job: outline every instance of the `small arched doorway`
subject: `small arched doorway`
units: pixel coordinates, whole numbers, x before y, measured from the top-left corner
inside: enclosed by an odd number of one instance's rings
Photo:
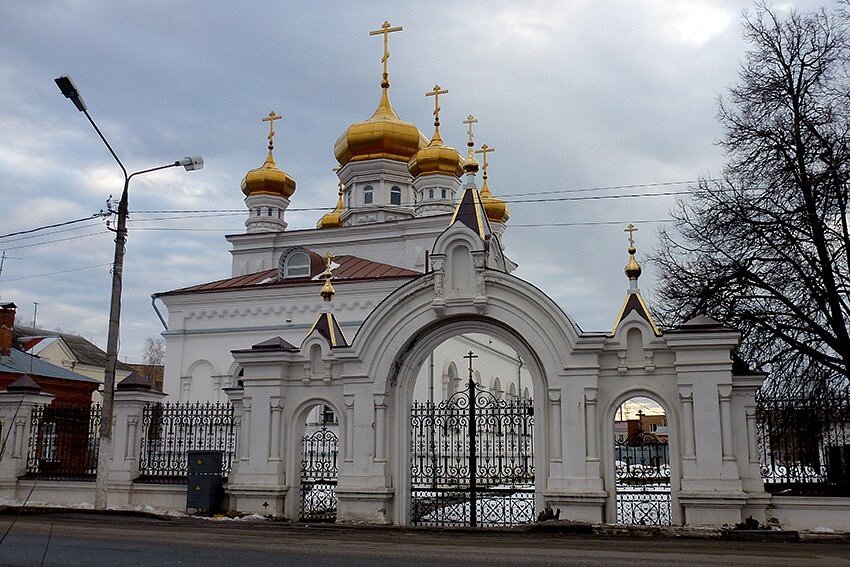
[[[337,514],[337,502],[336,491],[339,467],[338,461],[339,453],[339,423],[337,415],[329,405],[317,403],[308,411],[301,444],[299,521],[335,522]]]
[[[673,523],[671,488],[671,462],[668,438],[668,419],[664,408],[651,397],[634,396],[625,400],[617,407],[614,417],[614,437],[613,441],[615,473],[616,505],[616,523],[629,525],[669,525]]]

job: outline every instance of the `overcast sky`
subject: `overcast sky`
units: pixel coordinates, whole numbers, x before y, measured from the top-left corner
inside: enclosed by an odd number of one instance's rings
[[[654,247],[659,221],[667,220],[676,196],[647,196],[653,193],[686,191],[688,184],[658,185],[718,175],[722,167],[716,98],[737,81],[737,69],[746,47],[740,36],[741,13],[751,5],[741,1],[663,0],[528,2],[254,2],[27,0],[0,4],[0,235],[89,216],[104,208],[107,196],[121,194],[122,174],[88,122],[58,90],[52,79],[66,73],[74,79],[93,116],[131,172],[200,153],[207,165],[196,173],[177,168],[136,178],[131,184],[130,211],[244,209],[240,179],[264,161],[267,127],[259,120],[272,109],[285,117],[277,126],[277,164],[298,181],[286,219],[291,229],[312,228],[323,212],[296,210],[335,206],[337,189],[332,145],[349,124],[370,117],[379,99],[381,40],[368,34],[385,20],[405,28],[390,40],[391,99],[397,113],[431,136],[433,101],[423,95],[437,82],[450,93],[441,98],[443,139],[462,151],[465,143],[463,119],[470,112],[478,118],[476,141],[496,148],[488,157],[491,189],[510,204],[511,217],[504,240],[508,256],[520,265],[516,273],[546,291],[584,330],[610,330],[627,287],[625,223],[635,222],[639,261]],[[0,299],[17,303],[20,322],[30,322],[37,301],[39,326],[75,331],[105,347],[113,238],[100,219],[52,231],[0,239],[8,257],[0,275]],[[213,216],[133,213],[125,267],[121,359],[140,361],[144,339],[163,330],[150,305],[150,294],[229,276],[230,262],[225,234],[244,231],[244,213]],[[640,287],[651,300],[653,274],[646,265]],[[639,193],[641,198],[553,200]],[[822,4],[800,0],[795,6],[809,10]]]

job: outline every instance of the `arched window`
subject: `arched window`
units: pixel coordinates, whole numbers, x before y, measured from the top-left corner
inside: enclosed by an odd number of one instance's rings
[[[447,197],[447,189],[443,188],[442,190],[441,188],[441,197],[444,199],[448,198]]]
[[[267,216],[271,217],[272,215],[272,209],[273,208],[269,207],[267,212]]]
[[[429,199],[433,199],[434,197],[434,191],[433,189],[429,189]]]
[[[283,279],[302,277],[310,276],[310,258],[304,251],[297,251],[288,255],[285,260],[283,275]]]
[[[401,205],[401,189],[397,186],[392,186],[390,193],[390,203],[393,205]]]
[[[367,186],[365,187],[364,188],[364,204],[369,204],[373,203],[373,187],[371,186]]]

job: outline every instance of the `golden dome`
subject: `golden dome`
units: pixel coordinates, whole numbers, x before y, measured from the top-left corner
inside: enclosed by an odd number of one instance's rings
[[[485,178],[480,193],[482,205],[489,220],[491,221],[505,223],[510,218],[510,214],[504,201],[493,196],[489,188],[486,177]]]
[[[341,216],[344,211],[343,204],[342,191],[341,186],[338,195],[338,201],[334,210],[322,216],[317,224],[317,228],[321,229],[328,228],[336,228],[342,226]]]
[[[260,194],[265,194],[278,195],[288,199],[295,192],[296,186],[296,181],[276,166],[273,155],[271,148],[264,163],[261,167],[251,170],[247,173],[241,184],[242,191],[246,196]]]
[[[629,224],[625,231],[629,233],[629,246],[628,251],[630,258],[624,270],[625,274],[629,280],[633,280],[635,281],[640,277],[642,270],[635,257],[636,249],[634,241],[633,233],[638,230],[633,224]]]
[[[453,148],[446,146],[441,137],[438,129],[435,129],[434,135],[429,144],[415,153],[408,163],[408,170],[414,178],[421,175],[438,174],[447,174],[458,178],[462,173],[462,165],[463,161],[459,153]]]
[[[352,124],[337,141],[334,148],[334,153],[339,165],[343,166],[352,161],[385,158],[398,161],[408,162],[417,151],[429,142],[415,125],[401,120],[391,106],[388,95],[388,88],[384,87],[378,107],[372,117],[365,121]]]

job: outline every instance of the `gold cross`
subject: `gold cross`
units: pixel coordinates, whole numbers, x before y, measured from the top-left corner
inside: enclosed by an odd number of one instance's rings
[[[624,231],[629,233],[629,241],[630,247],[634,247],[634,242],[633,233],[639,230],[634,225],[630,223]]]
[[[438,102],[439,95],[444,94],[448,94],[448,90],[442,90],[438,84],[435,85],[432,91],[425,93],[425,96],[433,96],[435,100],[435,111],[434,109],[435,122],[434,123],[435,127],[439,127],[439,113],[441,109]]]
[[[466,120],[462,122],[467,125],[468,129],[468,140],[467,145],[470,147],[474,146],[474,142],[473,125],[474,124],[478,123],[478,120],[474,118],[472,114],[468,115]]]
[[[482,159],[482,171],[485,178],[486,178],[487,162],[487,153],[494,152],[496,149],[492,148],[485,144],[480,147],[480,150],[475,151],[476,154],[482,154],[483,158]]]
[[[331,267],[331,259],[335,257],[332,252],[329,250],[325,254],[327,271],[330,271]]]
[[[386,88],[389,86],[388,77],[388,61],[390,54],[388,48],[388,34],[404,30],[402,26],[392,27],[388,21],[385,21],[379,30],[370,31],[369,36],[383,35],[383,41],[384,53],[381,60],[383,64],[383,73],[382,88]]]
[[[269,143],[269,150],[273,149],[273,139],[275,134],[274,127],[274,121],[284,117],[281,115],[276,115],[275,111],[271,111],[268,116],[262,119],[263,122],[269,122],[269,126],[270,128],[268,137]]]

